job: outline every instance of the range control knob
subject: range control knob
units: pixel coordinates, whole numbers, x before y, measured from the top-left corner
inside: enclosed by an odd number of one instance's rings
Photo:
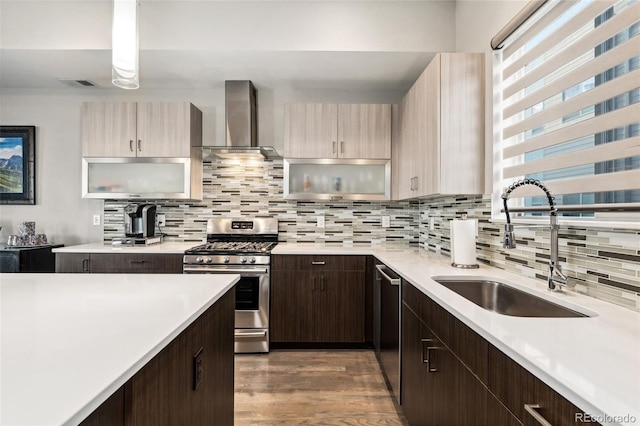
[[[195,258],[197,259],[195,259],[197,263],[201,263],[203,262],[203,258],[199,256],[197,257]]]
[[[229,257],[224,257],[223,259],[223,263],[225,263],[225,264],[230,262],[230,261]]]
[[[245,257],[241,257],[243,258],[240,258],[240,262],[243,264],[247,262],[247,259]]]
[[[210,263],[212,262],[212,258],[210,257],[208,257],[205,259],[205,263]]]
[[[253,264],[253,263],[257,262],[256,261],[255,257],[251,257],[249,260],[249,262]]]

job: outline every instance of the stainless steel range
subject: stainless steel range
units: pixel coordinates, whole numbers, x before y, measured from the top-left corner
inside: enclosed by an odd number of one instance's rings
[[[186,250],[183,262],[183,273],[188,274],[240,274],[241,278],[236,285],[235,335],[235,353],[269,352],[269,309],[270,277],[270,251],[278,242],[278,220],[273,218],[259,218],[250,220],[209,219],[207,223],[207,243]]]

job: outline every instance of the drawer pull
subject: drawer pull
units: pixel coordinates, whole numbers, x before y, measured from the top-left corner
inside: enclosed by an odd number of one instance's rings
[[[429,353],[427,350],[426,355],[427,355],[425,358],[424,344],[426,343],[430,343],[434,341],[434,339],[423,338],[422,340],[421,338],[422,346],[422,351],[421,356],[423,365],[424,364],[430,364]]]
[[[442,348],[435,346],[431,346],[437,339],[421,338],[422,346],[422,354],[421,356],[423,364],[427,364],[428,372],[431,373],[439,371],[434,365],[434,361],[431,357],[431,351],[437,350]],[[427,343],[426,352],[425,351],[425,343]]]
[[[524,408],[526,412],[530,414],[540,425],[547,426],[553,426],[537,411],[536,410],[540,408],[540,404],[524,404]]]
[[[439,371],[438,370],[435,366],[434,368],[434,363],[430,356],[432,350],[436,350],[440,349],[439,347],[431,346],[427,346],[426,350],[427,360],[429,361],[428,366],[428,372],[431,373]]]
[[[314,265],[324,265],[327,263],[324,261],[312,261],[311,264]]]
[[[143,264],[147,262],[146,260],[129,260],[129,263],[132,264]]]

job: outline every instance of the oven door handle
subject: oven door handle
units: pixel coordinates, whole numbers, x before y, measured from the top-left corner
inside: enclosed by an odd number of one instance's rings
[[[260,331],[253,331],[249,332],[235,331],[234,336],[237,338],[247,338],[262,337],[266,337],[267,332],[264,330]]]
[[[183,273],[207,273],[230,274],[239,274],[243,275],[252,274],[268,274],[268,269],[248,269],[241,268],[235,269],[215,268],[211,268],[193,267],[183,266]]]

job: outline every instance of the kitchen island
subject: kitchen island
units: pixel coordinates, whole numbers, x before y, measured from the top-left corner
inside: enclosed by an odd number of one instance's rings
[[[77,274],[21,274],[1,278],[0,425],[78,425],[90,415],[100,415],[101,404],[123,410],[115,417],[144,420],[146,424],[158,424],[149,415],[164,416],[163,423],[170,422],[184,410],[196,417],[201,407],[225,410],[215,415],[226,424],[233,424],[233,334],[234,294],[230,290],[239,279],[238,275],[207,275],[195,276],[144,274],[128,275],[94,274],[90,276]],[[186,424],[207,424],[206,420],[190,417]]]

